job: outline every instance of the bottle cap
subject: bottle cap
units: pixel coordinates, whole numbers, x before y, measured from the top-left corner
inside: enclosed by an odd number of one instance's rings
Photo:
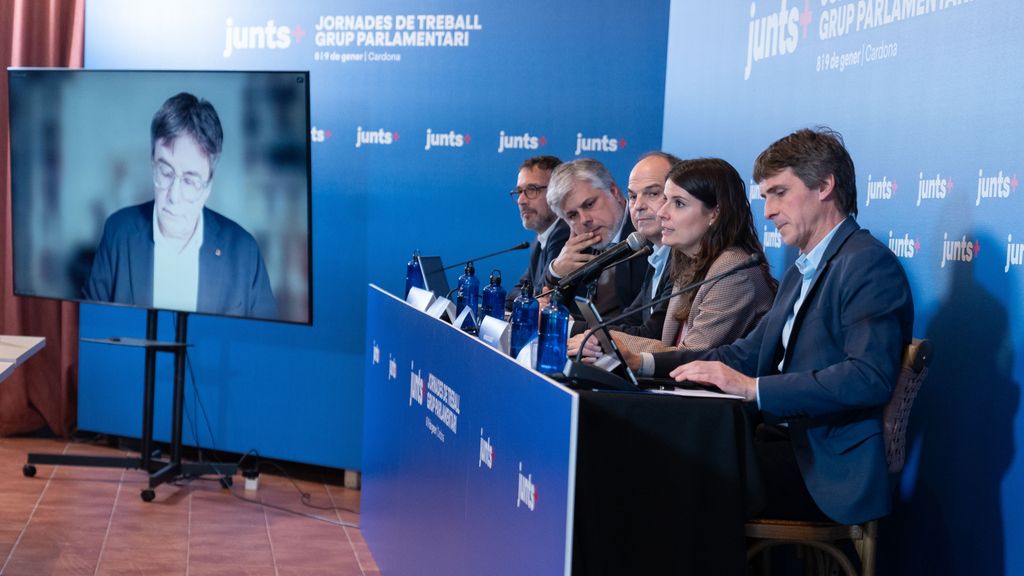
[[[561,304],[564,298],[562,294],[559,289],[554,289],[550,294],[550,298],[549,302],[552,304]]]

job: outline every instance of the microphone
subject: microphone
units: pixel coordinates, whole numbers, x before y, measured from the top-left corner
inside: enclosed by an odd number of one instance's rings
[[[604,267],[602,270],[616,267],[627,262],[637,258],[645,258],[653,252],[653,248],[650,244],[646,244],[633,253]],[[542,298],[561,288],[555,287],[537,294],[536,298]]]
[[[657,305],[705,285],[716,281],[748,268],[760,265],[764,260],[760,252],[755,252],[746,259],[733,267],[721,273],[690,284],[670,294],[657,298],[646,304],[627,309],[621,313],[609,319],[604,320],[594,327],[589,329],[588,333],[581,342],[576,357],[576,362],[580,362],[585,344],[592,335],[600,330],[607,332],[607,328],[641,311],[645,308]],[[608,334],[610,341],[612,335]]]
[[[466,265],[470,262],[474,262],[509,252],[529,248],[530,244],[529,242],[524,241],[509,248],[474,258],[444,267],[442,270],[446,270]]]
[[[638,250],[619,260],[614,262],[605,268],[613,268],[632,260],[639,258],[646,258],[652,254],[654,250],[653,246],[649,243],[647,243]]]
[[[572,286],[590,281],[613,263],[634,252],[641,250],[648,243],[639,232],[632,232],[627,239],[616,244],[571,273],[559,280],[556,289],[564,290]]]

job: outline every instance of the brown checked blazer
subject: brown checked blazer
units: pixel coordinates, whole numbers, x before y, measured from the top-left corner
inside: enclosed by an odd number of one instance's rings
[[[694,296],[686,326],[686,333],[680,346],[675,346],[680,330],[680,324],[676,316],[685,299],[682,295],[670,299],[660,340],[614,332],[615,340],[633,352],[662,352],[683,349],[701,351],[732,342],[750,332],[771,306],[774,295],[759,266],[741,270],[711,283],[701,286]],[[734,248],[725,251],[713,262],[705,277],[710,278],[742,263],[748,259],[749,254]],[[683,286],[675,285],[672,290],[679,290]]]

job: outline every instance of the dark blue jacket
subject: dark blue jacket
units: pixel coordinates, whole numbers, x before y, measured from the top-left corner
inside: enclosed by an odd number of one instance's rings
[[[759,377],[760,411],[769,423],[787,422],[796,459],[811,496],[824,513],[840,523],[856,523],[884,516],[890,510],[891,500],[883,434],[882,409],[889,400],[899,372],[902,352],[911,341],[914,315],[911,292],[903,268],[893,253],[850,218],[840,226],[825,252],[794,323],[784,359],[781,343],[782,328],[800,292],[801,276],[794,265],[787,271],[771,309],[752,333],[732,344],[701,353],[655,353],[656,373],[663,376],[682,362],[700,359],[718,360],[747,375]]]
[[[278,318],[277,305],[270,286],[267,270],[255,239],[237,223],[205,207],[203,213],[204,236],[199,257],[199,285],[196,312],[268,319]],[[153,307],[153,269],[154,263],[153,218],[154,202],[150,202],[121,209],[107,219],[89,278],[82,290],[84,298],[88,300],[127,304],[145,307]]]

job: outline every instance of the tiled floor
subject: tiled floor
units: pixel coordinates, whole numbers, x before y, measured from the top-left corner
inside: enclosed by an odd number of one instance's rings
[[[111,448],[53,440],[0,437],[0,575],[96,574],[209,575],[318,575],[347,576],[380,574],[358,529],[359,492],[332,485],[298,480],[300,488],[311,495],[310,503],[327,511],[304,505],[296,488],[285,477],[263,473],[256,492],[244,491],[244,480],[238,476],[230,492],[212,480],[195,480],[185,486],[163,485],[156,488],[156,499],[148,504],[139,497],[147,476],[136,470],[38,465],[36,478],[25,478],[21,472],[29,452],[82,454],[129,455]],[[235,496],[251,498],[298,514],[244,501]]]

